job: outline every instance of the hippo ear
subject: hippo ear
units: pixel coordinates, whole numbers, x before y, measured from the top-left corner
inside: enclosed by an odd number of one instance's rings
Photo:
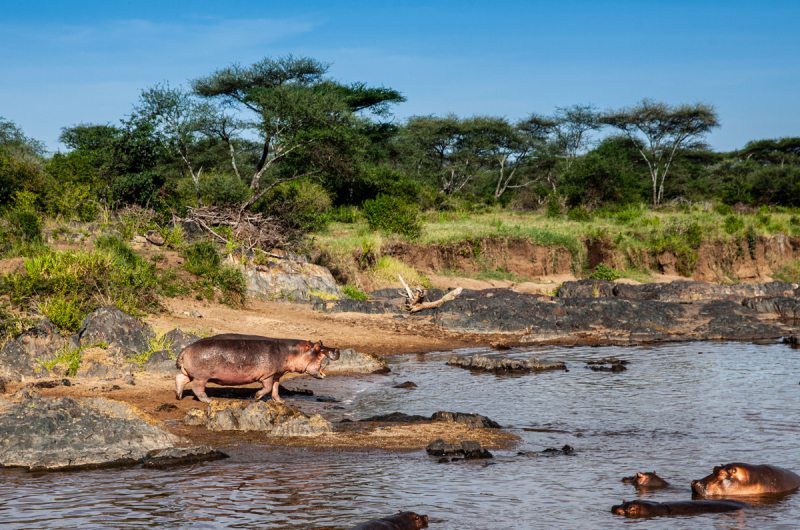
[[[317,343],[315,344],[314,345],[314,349],[316,352],[320,352],[321,350],[321,343]]]
[[[718,473],[721,469],[721,466],[715,466],[712,471],[713,475],[714,474]]]
[[[323,341],[321,340],[318,342],[319,346],[324,346],[323,343]]]

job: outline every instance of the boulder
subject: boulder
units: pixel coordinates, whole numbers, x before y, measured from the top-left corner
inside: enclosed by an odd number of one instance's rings
[[[82,346],[89,346],[100,343],[107,344],[107,350],[114,355],[116,363],[121,365],[126,357],[135,355],[148,350],[150,346],[150,341],[155,335],[149,325],[142,323],[134,317],[113,306],[105,306],[88,315],[84,319],[78,332]]]
[[[490,357],[484,355],[476,354],[472,356],[454,356],[449,359],[446,364],[452,366],[456,366],[468,369],[497,372],[531,372],[551,370],[566,370],[566,365],[562,362],[552,362],[533,357],[526,359],[513,359],[494,356]]]
[[[432,456],[440,456],[463,455],[467,459],[492,458],[493,456],[490,452],[481,446],[478,442],[472,441],[463,441],[458,444],[450,444],[441,439],[437,439],[429,444],[426,448],[426,452]]]
[[[178,370],[175,359],[172,358],[169,350],[160,350],[150,354],[148,359],[143,366],[144,371],[153,374],[159,375],[176,374]]]
[[[101,398],[89,398],[78,400],[68,397],[56,399],[33,396],[21,402],[13,404],[0,414],[0,465],[25,467],[32,469],[51,469],[134,463],[140,462],[152,451],[172,448],[179,438],[163,428],[146,422],[143,413],[128,405]]]
[[[212,400],[206,412],[195,409],[190,410],[183,422],[187,425],[204,425],[207,429],[216,431],[225,430],[257,431],[262,432],[267,436],[311,436],[335,431],[333,425],[319,415],[309,417],[297,409],[271,401],[259,401],[255,402],[238,400],[228,400],[224,401]]]
[[[165,243],[165,238],[161,235],[159,231],[153,230],[149,231],[145,232],[144,236],[147,241],[152,244],[158,246],[163,246]]]
[[[607,357],[597,360],[586,361],[587,368],[589,368],[595,371],[620,372],[628,370],[625,365],[629,364],[629,361],[617,359],[616,357],[610,356],[612,357]]]
[[[461,444],[465,459],[474,459],[493,458],[493,455],[487,450],[481,446],[478,442],[472,441],[462,441]]]
[[[66,345],[66,340],[55,325],[48,317],[39,322],[32,328],[26,331],[14,340],[32,357],[42,360],[51,360],[59,350],[63,350]]]
[[[244,274],[246,282],[246,297],[265,300],[272,300],[291,296],[293,300],[310,300],[313,294],[322,294],[325,299],[337,300],[346,297],[328,269],[322,266],[309,263],[297,256],[292,255],[287,259],[280,259],[272,258],[264,264],[242,264],[231,254],[227,260],[228,264],[240,269]]]
[[[367,374],[378,373],[389,373],[390,369],[384,359],[378,356],[366,353],[359,353],[352,349],[340,350],[340,356],[338,360],[332,361],[326,357],[323,358],[322,365],[326,374],[347,373]]]
[[[478,414],[470,413],[448,412],[440,411],[433,414],[430,419],[432,421],[436,421],[453,422],[465,425],[470,428],[490,428],[497,429],[501,428],[500,425],[487,417]]]
[[[170,331],[163,336],[169,345],[169,352],[173,358],[177,358],[181,351],[201,338],[197,335],[190,333],[183,332],[179,327]]]
[[[776,297],[761,297],[747,298],[742,301],[742,305],[759,313],[763,313],[770,314],[785,318],[796,319],[800,319],[800,299],[793,297],[774,296]]]
[[[376,422],[399,423],[406,423],[425,422],[430,421],[430,418],[426,416],[416,415],[411,415],[400,412],[391,413],[373,416],[359,420],[361,422]]]
[[[215,449],[208,445],[194,447],[165,449],[161,451],[149,453],[145,458],[143,467],[152,468],[162,468],[192,464],[199,462],[223,459],[230,457],[227,454]]]

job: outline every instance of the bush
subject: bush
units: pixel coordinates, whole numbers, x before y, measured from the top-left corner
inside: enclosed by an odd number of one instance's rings
[[[256,204],[255,210],[277,218],[286,230],[290,232],[289,239],[298,237],[305,233],[318,230],[324,227],[328,220],[326,213],[331,207],[332,202],[327,190],[315,182],[307,180],[299,180],[281,184],[272,189],[269,193]]]
[[[583,207],[576,207],[569,210],[567,214],[567,219],[573,221],[583,222],[587,222],[591,220],[591,214]]]
[[[732,206],[727,204],[721,203],[721,204],[716,205],[715,210],[718,214],[727,216],[733,214],[733,210]]]
[[[239,177],[234,174],[228,173],[209,173],[201,176],[199,184],[199,193],[204,203],[207,204],[221,207],[244,202],[250,197],[251,191],[247,185]]]
[[[235,267],[222,265],[220,255],[212,243],[205,241],[200,241],[188,246],[183,249],[182,254],[186,260],[183,266],[187,271],[201,278],[195,285],[195,291],[207,298],[212,298],[214,286],[218,287],[222,293],[220,301],[229,305],[240,305],[244,303],[246,290],[246,281],[242,272]]]
[[[21,241],[30,242],[39,241],[42,239],[41,232],[41,223],[37,214],[31,210],[12,210],[8,216],[8,220],[13,234],[15,238]]]
[[[724,228],[725,232],[732,235],[744,229],[745,225],[744,221],[740,218],[736,216],[732,215],[728,215],[725,220],[724,224]]]
[[[621,277],[621,273],[617,270],[610,267],[604,264],[598,264],[594,269],[592,273],[589,277],[589,279],[593,279],[609,281],[613,281]]]
[[[354,300],[364,301],[369,299],[369,295],[363,292],[354,286],[347,284],[342,289],[345,295]]]
[[[77,294],[70,296],[62,294],[57,294],[50,297],[40,305],[41,312],[55,324],[60,330],[74,333],[79,330],[83,316],[89,313],[79,300]]]
[[[404,235],[410,239],[415,239],[421,235],[422,225],[417,208],[396,197],[381,194],[377,199],[364,201],[362,208],[364,216],[373,230],[383,230]]]
[[[546,217],[551,218],[555,218],[561,216],[561,204],[559,200],[555,195],[551,195],[547,203],[545,213]]]

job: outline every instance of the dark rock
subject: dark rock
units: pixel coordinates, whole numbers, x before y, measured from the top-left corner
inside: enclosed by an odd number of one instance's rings
[[[204,232],[201,226],[194,221],[179,221],[177,222],[170,222],[167,226],[168,230],[172,230],[176,227],[180,227],[182,231],[182,235],[184,240],[190,241],[204,237]]]
[[[408,389],[417,388],[416,384],[410,381],[406,381],[406,382],[396,385],[392,386],[394,388]]]
[[[0,351],[0,377],[9,382],[17,382],[43,375],[41,374],[43,367],[38,363],[15,341],[12,340],[5,343]]]
[[[507,343],[503,341],[495,341],[490,343],[493,349],[501,351],[507,350],[511,349],[511,346]]]
[[[565,282],[558,288],[557,298],[585,298],[614,297],[614,290],[617,284],[603,280],[585,279],[583,280]]]
[[[228,430],[259,431],[268,436],[310,436],[335,431],[332,424],[318,415],[309,417],[297,409],[271,401],[263,401],[253,402],[237,400],[225,401],[212,400],[207,411],[203,413],[197,409],[190,410],[183,422],[187,425],[195,425],[204,424],[208,430]]]
[[[338,403],[339,401],[332,397],[326,396],[321,396],[316,399],[317,402]]]
[[[16,338],[16,342],[27,352],[30,357],[39,359],[44,361],[51,360],[55,358],[54,354],[60,350],[63,350],[66,344],[66,340],[61,334],[55,324],[50,319],[46,318],[39,322],[32,328],[26,331]]]
[[[497,429],[501,428],[500,425],[487,417],[478,414],[470,413],[448,412],[440,411],[433,414],[430,418],[431,421],[439,421],[459,423],[470,428],[490,428]]]
[[[461,441],[461,447],[463,451],[465,459],[469,459],[492,458],[493,456],[490,452],[481,446],[478,442],[472,441]]]
[[[177,406],[173,404],[164,403],[156,408],[155,407],[155,412],[171,412],[179,409],[178,408]]]
[[[149,341],[155,336],[149,325],[142,324],[139,320],[113,306],[107,306],[101,308],[85,317],[78,332],[82,345],[87,346],[99,343],[109,344],[107,350],[116,354],[117,364],[122,364],[125,357],[136,355],[149,349]]]
[[[426,448],[427,453],[432,456],[446,456],[459,454],[463,454],[463,449],[461,444],[449,444],[441,439],[437,439],[429,444]]]
[[[560,456],[564,455],[569,456],[576,454],[573,448],[568,445],[564,445],[561,449],[555,448],[548,448],[542,451],[542,454],[549,456]]]
[[[388,373],[390,370],[385,360],[381,357],[375,355],[357,352],[352,349],[340,350],[340,356],[338,360],[332,361],[327,357],[323,357],[322,367],[326,374],[347,373],[358,373],[362,374],[383,373]]]
[[[453,356],[447,361],[447,365],[460,367],[470,369],[497,372],[530,372],[550,370],[566,370],[566,365],[562,362],[552,362],[532,357],[525,359],[512,359],[500,357],[492,357],[476,354],[472,356]]]
[[[25,402],[32,400],[37,400],[42,398],[42,394],[36,390],[31,387],[24,387],[19,389],[12,395],[10,399],[14,401],[18,401]]]
[[[4,394],[6,391],[5,381],[1,378],[0,379],[0,394]]]
[[[153,352],[143,366],[144,371],[154,374],[176,374],[178,371],[175,361],[171,356],[170,352],[166,350],[158,350],[160,351]]]
[[[443,458],[439,458],[438,463],[449,463],[450,461],[450,459],[446,457],[441,457]]]
[[[789,344],[793,346],[800,346],[800,336],[796,335],[790,335],[783,338],[783,342],[787,344]]]
[[[201,338],[194,334],[183,332],[181,329],[177,328],[170,331],[163,336],[169,345],[169,352],[173,358],[177,358],[181,351]]]
[[[418,415],[410,415],[400,412],[393,412],[393,413],[378,415],[363,419],[357,421],[364,422],[379,422],[402,423],[411,423],[425,421],[431,421],[430,417]]]
[[[800,299],[792,297],[779,297],[765,297],[747,298],[742,301],[742,305],[759,313],[764,313],[776,315],[785,318],[800,319]]]
[[[629,361],[618,359],[612,356],[613,357],[606,357],[599,360],[594,360],[586,361],[587,367],[595,371],[620,372],[628,370],[625,365],[629,364]]]
[[[35,383],[31,386],[35,388],[54,388],[60,386],[71,386],[71,383],[69,379],[63,378],[65,379],[47,381],[43,381]]]
[[[314,392],[309,389],[289,389],[279,385],[279,396],[283,397],[302,396],[313,396]]]
[[[216,460],[228,458],[230,456],[207,445],[202,446],[185,448],[174,448],[148,454],[143,464],[143,467],[152,468],[161,468],[191,464],[199,462]]]
[[[89,398],[78,400],[68,397],[58,399],[37,397],[14,405],[0,416],[0,465],[48,469],[130,463],[140,462],[150,451],[171,448],[179,438],[164,429],[147,423],[139,417],[139,411],[125,404],[98,398]]]

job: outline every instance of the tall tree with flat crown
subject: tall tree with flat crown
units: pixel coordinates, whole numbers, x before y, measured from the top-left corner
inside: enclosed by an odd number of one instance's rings
[[[318,177],[329,168],[346,163],[342,158],[348,156],[346,145],[353,142],[354,114],[366,110],[379,114],[385,113],[388,105],[406,100],[397,91],[384,88],[370,88],[362,83],[346,85],[325,78],[329,65],[310,58],[296,58],[291,55],[277,59],[265,58],[246,68],[236,64],[216,71],[210,75],[193,80],[191,84],[195,94],[241,112],[250,112],[254,119],[243,122],[262,142],[261,154],[249,185],[254,193],[240,205],[241,211],[252,205],[278,184],[304,177]]]
[[[644,99],[638,105],[615,111],[608,111],[600,119],[601,123],[617,128],[635,142],[641,155],[648,166],[652,184],[653,206],[659,206],[663,198],[664,183],[668,174],[670,166],[679,150],[698,149],[706,146],[701,140],[709,131],[719,126],[718,115],[712,105],[700,103],[672,106],[665,103]]]

